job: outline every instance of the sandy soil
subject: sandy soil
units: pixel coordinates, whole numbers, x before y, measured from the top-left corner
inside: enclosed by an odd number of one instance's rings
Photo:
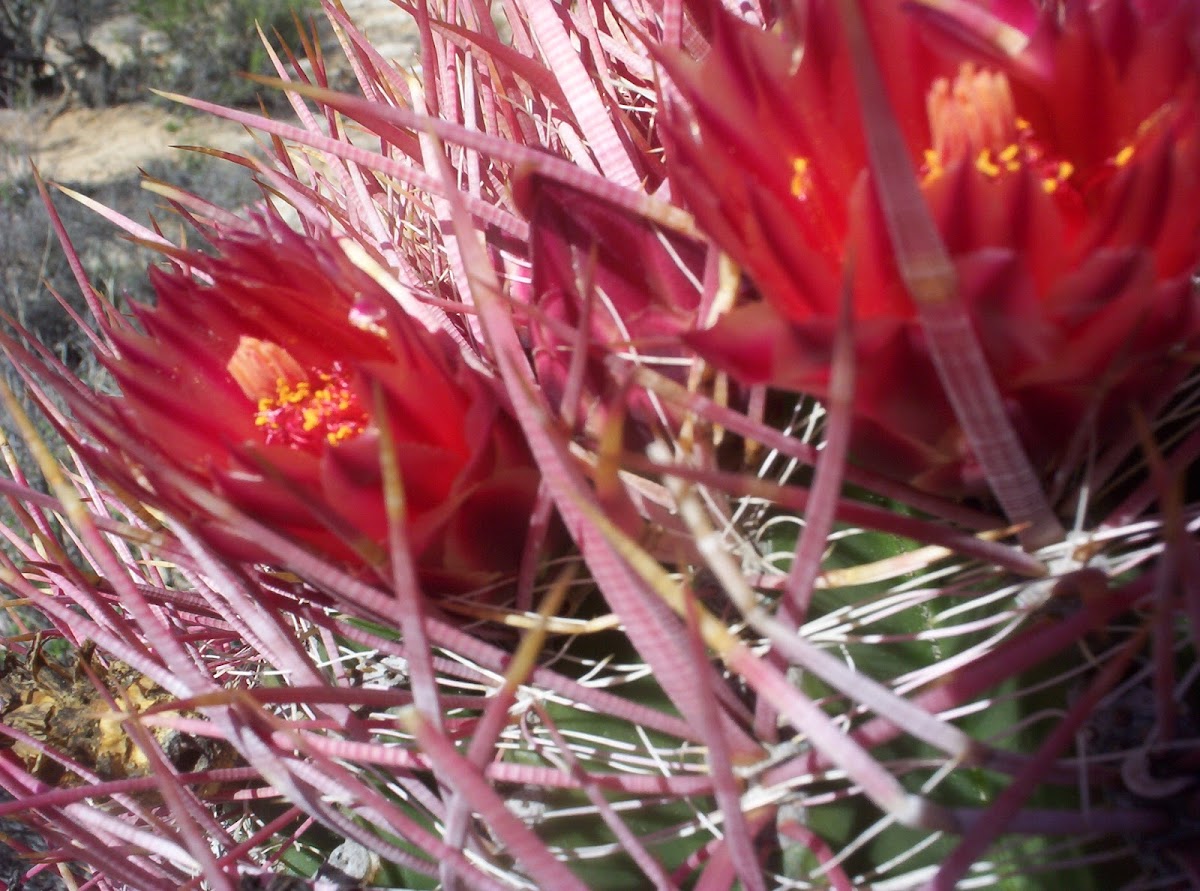
[[[5,174],[15,175],[30,159],[46,178],[85,186],[94,186],[125,177],[153,161],[170,159],[174,145],[202,145],[234,151],[246,151],[252,144],[252,140],[242,127],[215,118],[174,111],[144,103],[137,103],[102,109],[68,109],[51,118],[36,111],[0,111],[0,149],[5,159]]]

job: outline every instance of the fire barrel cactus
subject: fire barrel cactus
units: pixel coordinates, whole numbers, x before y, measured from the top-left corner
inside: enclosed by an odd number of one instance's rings
[[[382,57],[335,0],[323,8],[358,90],[333,91],[315,26],[301,48],[269,48],[287,119],[172,96],[261,133],[261,153],[223,156],[261,185],[262,202],[239,211],[154,180],[175,219],[150,228],[72,192],[157,256],[148,305],[99,292],[43,190],[86,302],[99,379],[82,380],[10,318],[0,341],[23,387],[1,389],[9,434],[0,581],[16,624],[0,672],[0,811],[32,832],[13,839],[26,879],[94,889],[427,888],[1158,889],[1200,887],[1200,580],[1197,395],[1200,310],[1200,6],[1186,0],[833,0],[457,4],[392,1],[421,33],[415,70]]]

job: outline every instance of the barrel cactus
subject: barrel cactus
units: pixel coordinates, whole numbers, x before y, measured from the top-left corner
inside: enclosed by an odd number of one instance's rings
[[[899,0],[658,4],[508,0],[503,5],[393,2],[422,35],[416,71],[383,58],[334,0],[323,8],[358,90],[331,90],[320,43],[270,50],[290,119],[170,97],[261,133],[261,153],[224,156],[261,185],[262,202],[237,211],[155,180],[175,219],[152,229],[76,195],[156,254],[153,304],[127,302],[94,289],[48,204],[91,311],[87,325],[104,377],[84,382],[11,320],[1,342],[25,387],[1,392],[13,425],[0,579],[26,622],[4,656],[0,809],[45,840],[25,850],[28,876],[56,872],[69,887],[150,891],[185,888],[1183,888],[1200,884],[1196,641],[1200,622],[1194,370],[1200,341],[1200,13],[1192,2]]]

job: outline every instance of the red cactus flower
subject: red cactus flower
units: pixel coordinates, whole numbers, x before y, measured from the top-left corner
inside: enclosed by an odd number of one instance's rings
[[[866,21],[908,157],[895,160],[912,168],[956,270],[958,288],[1013,425],[1037,471],[1047,475],[1096,434],[1127,428],[1132,406],[1154,409],[1191,364],[1185,352],[1200,344],[1200,316],[1191,277],[1200,259],[1200,41],[1196,3],[1065,2],[1045,4],[1040,15],[1003,3],[1004,19],[962,0],[924,0],[920,3],[872,2]],[[690,339],[701,353],[743,380],[824,395],[843,269],[852,275],[858,367],[852,456],[863,466],[938,492],[961,495],[982,490],[979,467],[937,376],[914,304],[897,269],[893,248],[870,176],[851,63],[833,3],[811,2],[770,33],[718,11],[710,18],[712,51],[700,64],[666,51],[660,53],[680,96],[667,117],[668,164],[675,187],[699,222],[743,269],[760,296]]]
[[[152,498],[175,510],[195,511],[185,494],[155,476],[164,468],[183,473],[221,495],[242,512],[312,548],[317,554],[351,566],[381,559],[388,529],[381,466],[381,426],[389,427],[404,489],[406,533],[425,580],[482,581],[489,573],[513,571],[518,564],[538,479],[514,421],[506,414],[487,379],[465,362],[455,347],[408,318],[369,275],[353,264],[330,236],[304,237],[273,221],[241,231],[224,231],[214,238],[215,256],[193,251],[174,251],[177,267],[150,270],[158,305],[133,308],[143,332],[115,324],[108,326],[118,354],[107,363],[124,395],[102,403],[86,400],[76,410],[104,446],[107,467],[132,482],[149,480]],[[273,562],[248,537],[208,516],[207,532],[238,557]]]

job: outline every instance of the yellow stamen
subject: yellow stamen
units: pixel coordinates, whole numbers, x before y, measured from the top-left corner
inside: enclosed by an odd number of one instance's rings
[[[1059,163],[1054,171],[1053,175],[1043,178],[1042,183],[1043,190],[1048,194],[1054,194],[1063,184],[1067,183],[1070,178],[1074,173],[1074,165],[1069,162],[1063,161]]]
[[[806,200],[812,188],[812,177],[809,158],[803,157],[796,157],[792,163],[792,169],[791,194],[799,200]]]
[[[340,364],[334,361],[329,371],[306,372],[285,349],[277,344],[243,336],[226,368],[255,407],[254,426],[263,430],[267,443],[284,445],[305,450],[316,450],[322,442],[335,445],[355,436],[367,429],[368,421]]]
[[[969,158],[978,172],[991,179],[1028,169],[1038,176],[1044,193],[1052,194],[1068,183],[1075,171],[1072,163],[1047,157],[1046,148],[1039,143],[1029,120],[1016,116],[1013,97],[1007,79],[1003,74],[978,70],[969,63],[962,65],[953,82],[942,78],[934,82],[926,100],[932,146],[924,151],[922,170],[924,184],[930,183],[942,175],[947,166]],[[1126,162],[1131,155],[1122,150],[1113,162],[1119,166]]]
[[[922,183],[925,184],[935,181],[943,175],[944,171],[942,160],[938,153],[932,149],[926,149],[923,154],[922,179]]]
[[[995,177],[1001,172],[1001,168],[992,160],[990,149],[984,149],[976,156],[975,167],[981,172],[988,176]]]
[[[927,97],[926,104],[931,133],[933,150],[944,160],[977,156],[980,151],[1016,142],[1014,102],[1008,80],[1004,74],[978,70],[971,63],[964,63],[952,83],[945,79],[935,80]]]

